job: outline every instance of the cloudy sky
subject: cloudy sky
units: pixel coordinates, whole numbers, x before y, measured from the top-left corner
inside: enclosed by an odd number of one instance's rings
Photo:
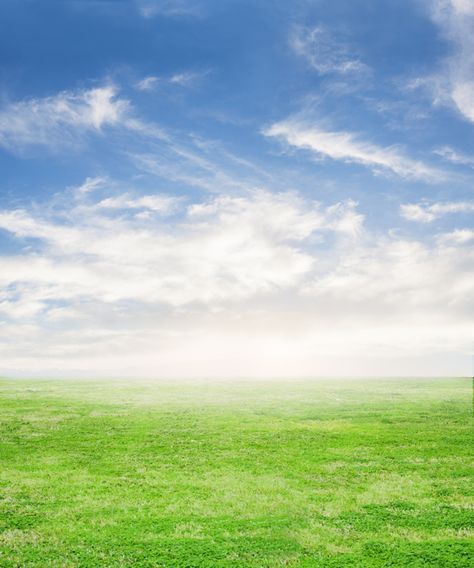
[[[474,0],[72,0],[3,0],[0,6],[0,371],[3,375],[165,377],[248,377],[346,375],[469,375],[472,371],[474,278]]]

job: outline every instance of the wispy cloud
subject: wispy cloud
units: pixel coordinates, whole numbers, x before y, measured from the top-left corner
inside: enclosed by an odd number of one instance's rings
[[[444,146],[435,150],[434,153],[447,161],[457,165],[463,165],[471,167],[474,167],[474,156],[470,156],[463,153],[459,152],[452,148],[448,146]]]
[[[110,209],[137,209],[145,212],[149,211],[164,214],[169,214],[175,211],[181,200],[179,197],[164,195],[146,195],[139,197],[134,197],[128,194],[123,194],[106,198],[95,204],[95,208]]]
[[[178,182],[192,188],[198,187],[217,193],[230,189],[237,190],[256,187],[269,174],[242,158],[234,156],[223,147],[221,143],[193,135],[188,135],[178,132],[168,133],[154,122],[140,117],[130,101],[119,96],[118,87],[107,85],[96,89],[61,92],[53,96],[26,100],[6,105],[0,112],[0,146],[10,151],[20,153],[31,147],[40,146],[50,151],[67,153],[82,147],[91,135],[115,136],[115,147],[121,154],[129,157],[131,163],[147,174],[160,177],[168,182]],[[76,194],[91,192],[104,186],[108,181],[104,176],[87,179],[82,186],[75,189]],[[172,84],[183,85],[190,81],[197,80],[197,75],[192,73],[180,73],[167,78]]]
[[[433,0],[431,4],[433,18],[445,36],[454,46],[453,52],[443,63],[441,70],[432,76],[419,79],[414,85],[428,88],[432,91],[435,103],[449,105],[456,109],[463,118],[470,122],[474,122],[474,36],[473,32],[474,22],[474,6],[471,0]]]
[[[273,189],[286,189],[285,184],[281,179],[247,160],[228,151],[223,144],[215,140],[208,140],[194,136],[185,136],[178,139],[168,138],[165,144],[151,152],[132,152],[128,155],[139,170],[167,181],[186,185],[191,188],[198,188],[217,194],[226,192],[231,193],[243,191],[251,191],[258,187],[264,187],[270,180],[273,185]]]
[[[144,91],[148,91],[153,90],[157,87],[160,82],[160,78],[156,76],[147,76],[142,79],[136,83],[135,87],[139,90]]]
[[[201,14],[201,8],[196,0],[135,0],[142,16],[146,18],[151,18],[156,16],[175,17],[195,16]]]
[[[469,213],[474,212],[474,201],[459,201],[457,202],[443,202],[428,204],[401,204],[400,209],[401,215],[408,220],[429,223],[447,214],[460,213]]]
[[[80,196],[87,194],[99,188],[103,187],[107,184],[108,180],[105,176],[97,176],[95,177],[87,177],[83,183],[78,186],[73,188],[74,193]]]
[[[319,156],[350,163],[356,163],[369,168],[375,173],[391,173],[404,178],[421,180],[434,182],[443,180],[445,176],[442,172],[419,161],[411,159],[403,154],[398,147],[391,147],[385,148],[365,141],[353,133],[341,131],[328,131],[314,124],[292,118],[276,123],[262,131],[266,136],[275,137],[285,141],[289,145],[297,148],[309,150]]]
[[[175,85],[183,87],[192,86],[202,79],[208,72],[198,72],[186,71],[167,76],[148,76],[137,82],[135,86],[138,90],[145,91],[151,91],[163,86],[171,86]]]
[[[169,82],[176,85],[185,86],[189,85],[194,82],[199,78],[203,77],[204,73],[184,72],[178,73],[173,75],[169,78]]]
[[[366,75],[370,72],[370,68],[357,57],[354,54],[354,50],[349,45],[335,37],[329,30],[321,26],[314,27],[298,27],[294,28],[290,38],[290,45],[294,52],[305,59],[310,66],[322,75],[334,73],[344,75]]]
[[[104,128],[122,124],[128,115],[129,107],[129,101],[117,97],[117,89],[111,85],[73,92],[65,91],[51,97],[30,99],[5,105],[0,111],[0,145],[10,150],[17,151],[29,146],[41,145],[56,149],[77,143],[78,139],[86,133],[101,133]]]
[[[5,105],[0,111],[0,146],[8,150],[20,153],[28,147],[43,146],[54,152],[68,151],[83,144],[87,135],[105,135],[109,129],[115,129],[138,135],[143,138],[167,140],[167,134],[156,124],[137,117],[132,104],[129,100],[119,96],[119,89],[113,84],[103,86],[86,90],[64,91],[50,97],[29,99]]]

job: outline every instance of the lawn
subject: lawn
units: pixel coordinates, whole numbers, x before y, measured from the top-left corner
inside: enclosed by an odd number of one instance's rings
[[[464,379],[319,380],[315,381],[139,383],[120,381],[1,380],[0,385],[0,567],[78,567],[130,566],[135,567],[421,567],[458,568],[474,566],[474,517],[472,380]]]

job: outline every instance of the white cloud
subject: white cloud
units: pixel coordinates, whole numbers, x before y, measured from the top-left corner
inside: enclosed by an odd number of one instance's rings
[[[474,123],[474,81],[459,81],[453,85],[451,93],[452,98],[459,111],[470,121]]]
[[[434,0],[432,3],[434,20],[439,26],[447,39],[453,43],[455,52],[445,60],[442,70],[437,74],[429,79],[428,83],[434,91],[435,102],[452,105],[468,122],[474,122],[474,8],[471,0]]]
[[[96,204],[94,207],[106,209],[142,209],[164,214],[169,214],[176,210],[176,208],[181,200],[180,198],[174,196],[164,195],[145,195],[141,197],[132,197],[128,194],[122,194],[120,195],[106,198]]]
[[[143,79],[136,83],[136,87],[138,90],[145,91],[153,90],[159,83],[160,82],[160,78],[156,76],[148,76],[143,78]]]
[[[371,69],[358,58],[353,55],[353,50],[348,45],[336,40],[332,34],[326,29],[320,26],[311,28],[305,27],[298,27],[294,29],[290,41],[290,45],[294,52],[305,59],[309,64],[313,68],[321,75],[333,73],[344,75],[367,75]]]
[[[461,245],[466,244],[474,240],[474,230],[468,229],[459,229],[454,231],[442,234],[438,236],[438,241],[442,244],[447,244],[451,243]]]
[[[454,9],[457,14],[466,15],[474,15],[474,5],[472,0],[451,0],[451,3]]]
[[[0,145],[10,150],[20,150],[24,147],[42,145],[56,149],[76,143],[79,137],[84,134],[93,132],[100,133],[104,127],[122,124],[129,110],[129,101],[117,98],[117,90],[113,85],[73,92],[65,91],[51,97],[30,99],[10,104],[0,109]]]
[[[415,240],[383,236],[344,250],[334,264],[306,286],[306,293],[317,298],[328,314],[332,314],[335,319],[349,313],[352,321],[364,321],[376,320],[389,327],[391,323],[403,321],[405,326],[412,325],[416,327],[445,320],[447,325],[463,322],[467,324],[472,317],[474,284],[474,249],[466,245],[467,239],[434,240],[430,245]]]
[[[103,187],[107,184],[108,180],[106,177],[100,176],[90,177],[86,178],[85,182],[80,185],[80,186],[73,188],[74,192],[79,196],[92,192],[97,189]]]
[[[233,175],[232,170],[228,165],[230,160],[225,160],[226,157],[221,150],[216,148],[211,160],[208,152],[202,152],[195,147],[189,148],[186,144],[170,142],[166,151],[150,154],[134,154],[130,156],[137,168],[147,173],[167,180],[186,184],[187,186],[200,188],[213,193],[221,193],[227,191],[239,191],[243,189],[252,190],[259,185],[253,177],[245,177],[245,169],[241,167],[238,175]]]
[[[462,202],[442,202],[430,204],[401,204],[400,209],[401,215],[408,220],[429,223],[447,214],[458,213],[467,213],[474,212],[474,201],[464,201]]]
[[[443,173],[421,162],[407,157],[396,147],[384,148],[363,140],[349,132],[324,130],[316,124],[314,125],[307,122],[291,118],[274,124],[262,132],[267,136],[276,137],[297,148],[309,150],[320,156],[351,163],[356,163],[367,167],[376,173],[385,173],[389,172],[408,179],[416,179],[428,181],[439,181],[445,178]]]
[[[454,164],[467,166],[474,167],[474,156],[470,156],[459,152],[448,146],[444,146],[439,148],[434,151],[435,154],[450,162]]]
[[[202,74],[190,72],[184,72],[180,73],[173,74],[169,79],[170,84],[176,84],[182,86],[188,85],[197,79],[197,78],[202,77]]]
[[[97,199],[94,192],[83,192],[77,199],[55,203],[55,207],[0,211],[0,226],[18,240],[18,251],[0,257],[0,372],[75,373],[145,376],[264,376],[334,374],[375,372],[391,375],[403,372],[439,372],[441,354],[447,370],[460,372],[467,357],[474,296],[474,255],[467,232],[434,237],[431,243],[368,233],[355,201],[323,206],[294,192],[274,193],[261,190],[231,195],[212,195],[199,202],[182,203],[176,217],[138,217],[131,212],[162,205],[161,195],[120,194]]]
[[[152,18],[156,16],[175,17],[195,16],[200,14],[200,9],[198,3],[192,0],[135,0],[141,15],[145,18]]]
[[[29,278],[46,286],[48,282],[58,292],[67,283],[62,293],[65,297],[89,295],[96,299],[132,300],[177,305],[193,302],[211,302],[248,297],[261,291],[293,285],[312,266],[311,257],[299,248],[297,243],[309,238],[316,231],[330,231],[342,234],[357,235],[363,218],[355,212],[355,203],[341,204],[322,210],[315,204],[308,203],[292,194],[273,195],[263,191],[247,197],[219,197],[189,207],[182,220],[172,228],[136,217],[110,216],[111,210],[124,208],[145,209],[166,214],[175,206],[177,200],[168,196],[144,196],[136,199],[123,195],[101,200],[94,205],[95,215],[90,215],[91,208],[78,207],[65,212],[66,223],[38,217],[24,210],[0,211],[0,227],[20,238],[39,238],[43,243],[41,256],[35,254],[33,262],[26,258],[4,260],[9,263],[1,280],[6,285],[16,282],[19,269],[23,281],[27,264],[31,270]]]
[[[204,77],[208,72],[197,72],[187,71],[185,72],[176,73],[169,76],[148,76],[136,83],[136,89],[143,91],[151,91],[160,86],[175,85],[182,87],[190,86]]]

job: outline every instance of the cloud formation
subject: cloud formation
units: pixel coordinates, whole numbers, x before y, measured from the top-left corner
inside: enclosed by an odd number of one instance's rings
[[[454,46],[453,53],[445,60],[442,71],[428,81],[434,90],[435,102],[448,104],[455,108],[466,121],[474,122],[474,14],[473,3],[469,0],[433,0],[433,17],[445,36]]]
[[[196,1],[190,0],[134,0],[137,4],[140,14],[145,18],[152,18],[156,16],[175,17],[194,16],[200,13],[199,7]]]
[[[466,352],[474,291],[474,257],[468,234],[447,234],[427,243],[386,234],[369,234],[356,204],[350,201],[324,206],[295,192],[272,193],[263,189],[232,195],[212,195],[200,201],[185,202],[163,194],[115,193],[106,196],[73,189],[73,199],[64,199],[62,209],[45,207],[1,210],[0,229],[8,232],[18,245],[16,252],[0,257],[0,355],[3,372],[37,370],[43,372],[116,374],[140,376],[214,376],[343,373],[346,365],[366,360],[372,349],[387,362],[392,357],[424,357],[431,352]],[[93,187],[96,181],[89,178],[81,187]],[[108,183],[97,180],[102,192]]]
[[[165,77],[151,75],[144,78],[136,83],[136,88],[141,91],[152,91],[161,86],[176,85],[182,87],[186,87],[191,85],[203,77],[207,73],[203,73],[188,71],[173,74],[169,76]]]
[[[180,198],[167,195],[145,195],[141,197],[133,197],[127,194],[106,198],[98,202],[94,207],[99,209],[103,209],[142,210],[142,215],[147,214],[151,212],[165,214],[169,214],[173,212],[180,202]]]
[[[369,168],[375,173],[391,173],[404,178],[433,182],[442,180],[445,176],[441,171],[404,155],[397,147],[384,148],[363,140],[353,133],[341,131],[329,131],[309,122],[290,118],[272,125],[262,132],[267,136],[279,138],[291,146],[301,149],[309,150],[318,156],[342,161],[348,163],[355,163]]]
[[[56,95],[43,98],[35,98],[13,103],[5,106],[0,111],[0,145],[9,150],[17,151],[29,146],[46,146],[52,149],[57,149],[75,144],[82,135],[89,133],[100,133],[106,127],[119,125],[126,119],[129,109],[129,102],[117,97],[117,90],[112,84],[87,90],[74,91],[64,91]]]
[[[438,240],[444,244],[448,243],[461,244],[461,245],[469,243],[474,240],[474,230],[468,229],[459,229],[457,230],[439,235]]]
[[[363,218],[355,212],[353,203],[340,204],[321,210],[317,203],[311,204],[292,194],[272,194],[262,191],[247,197],[223,196],[186,206],[181,220],[173,226],[163,225],[151,213],[162,215],[178,205],[179,201],[171,196],[151,195],[133,198],[128,194],[103,199],[94,203],[76,205],[74,209],[63,211],[68,223],[32,215],[26,210],[0,211],[0,228],[22,239],[39,239],[42,244],[30,266],[39,265],[38,275],[32,267],[30,278],[54,289],[56,300],[87,295],[97,299],[131,300],[174,305],[244,298],[259,292],[293,285],[312,265],[312,259],[298,244],[307,239],[316,231],[330,231],[342,234],[357,234]],[[1,280],[8,286],[17,282],[15,267],[20,270],[22,283],[24,272],[22,262],[27,266],[30,259],[21,257],[9,263],[9,269]],[[146,211],[149,215],[136,215],[136,210]],[[44,271],[45,264],[55,269]],[[60,293],[66,281],[67,287]]]
[[[401,204],[400,209],[401,215],[406,219],[425,223],[429,223],[447,214],[460,213],[470,213],[474,212],[474,201],[461,201],[457,202],[441,202],[429,204]]]
[[[474,166],[474,156],[470,156],[460,152],[448,146],[444,146],[439,148],[434,151],[435,154],[441,157],[445,160],[453,164],[467,166],[473,168]]]
[[[321,75],[331,74],[350,75],[366,75],[371,72],[369,67],[353,54],[354,50],[344,43],[338,40],[326,29],[321,26],[311,27],[313,28],[300,26],[294,29],[290,39],[290,46],[295,53],[305,59],[309,65]]]

